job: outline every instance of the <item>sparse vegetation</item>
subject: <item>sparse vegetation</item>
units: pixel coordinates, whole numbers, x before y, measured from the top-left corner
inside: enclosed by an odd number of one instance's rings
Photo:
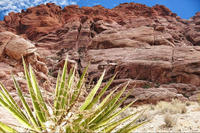
[[[155,110],[155,105],[151,104],[149,105],[150,109],[151,110]]]
[[[191,104],[191,102],[190,101],[186,101],[186,106],[190,106]]]
[[[171,101],[173,102],[168,102],[162,101],[158,103],[156,107],[160,110],[160,112],[165,114],[166,113],[174,114],[181,113],[186,113],[187,111],[186,104],[176,99],[175,99],[173,100]]]
[[[142,87],[145,89],[148,89],[152,87],[150,86],[152,85],[146,84]]]
[[[139,123],[142,122],[149,120],[150,120],[150,116],[146,113],[142,114],[140,118],[135,122]]]
[[[166,114],[164,117],[165,126],[169,128],[175,126],[177,121],[176,117],[174,116],[169,115],[171,114]]]
[[[118,133],[123,132],[130,132],[148,121],[135,122],[141,117],[134,117],[140,115],[139,111],[133,112],[129,115],[117,120],[115,118],[124,111],[132,105],[134,101],[129,104],[123,108],[119,109],[120,105],[125,101],[128,95],[122,98],[121,97],[126,88],[128,84],[121,90],[117,92],[113,91],[109,94],[99,103],[98,102],[99,100],[108,88],[113,80],[115,76],[112,77],[108,82],[101,90],[98,94],[96,94],[102,82],[105,72],[105,70],[102,75],[84,101],[80,106],[76,106],[80,95],[84,85],[85,76],[87,71],[87,67],[78,81],[74,81],[75,75],[75,68],[71,69],[69,73],[67,71],[67,60],[65,63],[63,70],[62,75],[58,74],[56,86],[55,90],[55,94],[52,94],[52,99],[54,96],[54,101],[51,103],[46,101],[43,95],[40,90],[35,76],[34,71],[30,65],[28,70],[23,59],[23,61],[25,74],[30,95],[32,101],[32,105],[28,104],[20,87],[14,76],[13,77],[14,84],[22,103],[23,107],[20,107],[14,100],[1,82],[0,85],[0,104],[6,109],[21,123],[22,127],[20,129],[13,125],[8,125],[0,122],[0,132],[13,132],[11,133],[20,132],[56,132],[63,133],[61,132],[71,133],[78,132],[76,133],[95,132],[112,132],[113,130]],[[125,122],[128,123],[118,128],[118,127]]]

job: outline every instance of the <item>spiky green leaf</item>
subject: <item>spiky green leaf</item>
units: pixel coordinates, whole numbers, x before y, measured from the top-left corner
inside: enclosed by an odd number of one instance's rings
[[[7,133],[9,132],[10,133],[17,133],[17,131],[9,126],[1,122],[0,123],[0,131]]]
[[[81,92],[81,88],[84,83],[84,80],[89,66],[89,64],[84,70],[77,84],[73,94],[72,95],[70,102],[70,106],[72,106],[77,100]]]
[[[120,129],[116,131],[116,133],[127,132],[129,132],[137,128],[141,125],[147,122],[148,121],[144,122],[146,121],[138,123],[135,122],[140,118],[141,118],[141,117],[144,113],[146,110],[142,110],[142,111],[139,112],[141,113],[138,112],[139,115],[134,119]]]
[[[45,113],[43,112],[42,111],[40,107],[38,99],[37,100],[36,95],[33,89],[33,86],[31,81],[30,76],[25,63],[24,59],[23,58],[23,63],[25,75],[29,90],[30,95],[31,97],[34,110],[35,113],[40,123],[39,123],[44,129],[45,125],[44,127],[44,122],[46,122],[45,118],[43,114]]]
[[[28,122],[25,118],[24,120],[24,116],[23,118],[19,113],[18,115],[18,111],[17,111],[11,107],[5,102],[4,101],[1,97],[0,99],[0,104],[12,114],[19,122],[23,124],[26,128],[33,129],[29,122],[29,120]]]
[[[109,87],[113,81],[116,75],[114,75],[108,82],[105,86],[93,100],[87,107],[86,110],[89,109],[90,109],[99,101],[102,96],[106,91]]]
[[[8,92],[7,90],[1,82],[0,83],[0,87],[3,91],[0,90],[0,94],[6,103],[15,110],[18,111],[19,114],[23,117],[24,117],[24,119],[28,120],[26,116],[19,106],[17,104],[12,97]]]
[[[102,82],[103,78],[105,74],[105,69],[104,71],[97,83],[91,91],[86,98],[85,102],[83,104],[80,108],[80,111],[82,111],[86,109],[87,109],[88,105],[91,104],[92,101],[94,97]]]
[[[13,79],[15,87],[18,93],[18,95],[26,112],[30,120],[37,131],[41,131],[39,127],[40,126],[36,119],[32,113],[32,112],[23,95],[18,83],[17,82],[14,76],[13,75]]]
[[[132,114],[127,116],[126,117],[121,119],[117,121],[117,120],[107,125],[102,131],[108,133],[110,133],[112,131],[121,124],[128,120],[129,120],[137,114],[137,112],[136,112]]]
[[[104,110],[101,114],[100,112],[96,114],[98,115],[94,117],[96,117],[96,119],[92,122],[96,123],[95,126],[97,126],[97,123],[101,122],[109,117],[111,113],[115,111],[121,104],[126,98],[127,97],[122,98],[116,105],[116,103],[119,99],[125,90],[128,84],[127,85],[123,87],[123,89],[116,94],[115,95],[115,96],[106,103],[101,109]]]
[[[58,94],[57,97],[58,97],[55,102],[55,111],[56,109],[55,114],[56,116],[60,115],[61,112],[63,112],[61,101],[63,101],[64,97],[63,96],[64,91],[66,82],[67,66],[67,60],[68,56],[65,61],[65,62],[62,73],[60,86],[59,86],[58,90]]]
[[[123,101],[125,101],[128,96],[124,97],[117,105],[118,106],[112,106],[115,107],[110,110],[112,111],[108,111],[105,115],[105,117],[104,117],[99,121],[97,123],[94,127],[95,128],[99,128],[105,125],[115,118],[116,117],[121,113],[123,112],[132,105],[135,101],[135,100],[120,110],[115,113],[111,115],[111,113],[119,107]]]
[[[49,116],[49,113],[47,107],[43,98],[37,82],[35,75],[31,66],[31,64],[29,67],[30,77],[32,85],[34,92],[36,95],[36,97],[38,101],[40,108],[41,112],[42,111],[45,121],[46,121],[48,116]]]

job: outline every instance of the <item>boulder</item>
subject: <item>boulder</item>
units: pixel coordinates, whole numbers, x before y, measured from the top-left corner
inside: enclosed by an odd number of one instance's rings
[[[154,29],[151,27],[141,27],[137,28],[121,30],[111,29],[113,30],[107,30],[98,35],[94,38],[89,46],[89,48],[96,49],[112,48],[121,47],[142,47],[149,46],[151,43],[153,46],[154,40]]]
[[[16,37],[16,35],[10,32],[0,32],[0,58],[4,53],[4,51],[7,44],[12,38]]]
[[[5,53],[9,56],[17,60],[19,60],[23,57],[21,56],[26,56],[31,54],[35,52],[36,50],[35,46],[30,42],[22,38],[18,37],[14,38],[12,38],[7,44],[5,48]]]
[[[0,56],[4,55],[3,54],[4,51],[5,53],[5,54],[17,60],[20,60],[24,55],[24,57],[35,52],[36,51],[36,47],[29,41],[10,32],[1,32],[0,35]]]

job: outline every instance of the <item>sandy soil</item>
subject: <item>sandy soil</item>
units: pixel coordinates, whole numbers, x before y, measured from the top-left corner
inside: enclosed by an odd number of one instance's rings
[[[147,118],[151,119],[151,121],[144,125],[138,128],[135,132],[200,132],[200,105],[197,103],[190,103],[190,105],[186,106],[185,105],[187,112],[183,113],[170,113],[166,111],[166,112],[156,106],[149,105],[145,105],[137,108],[131,108],[130,107],[129,112],[134,112],[132,111],[139,110],[145,108],[149,108],[144,115],[145,119]],[[167,115],[169,115],[174,122],[172,125],[172,127],[167,127],[165,121],[166,114]]]
[[[186,110],[186,112],[179,113],[176,109],[179,109],[175,107],[172,108],[174,109],[169,109],[172,107],[167,107],[163,109],[161,106],[166,106],[167,105],[162,105],[160,106],[156,105],[145,105],[133,108],[129,108],[126,112],[121,114],[120,117],[124,117],[125,115],[130,114],[134,112],[139,110],[146,109],[147,107],[147,111],[144,114],[142,119],[151,119],[151,121],[134,131],[137,132],[200,132],[200,106],[198,103],[192,102],[190,102],[187,104],[184,103]],[[12,124],[20,126],[20,123],[11,116],[6,110],[1,107],[0,108],[0,121],[3,121],[1,122]],[[166,114],[168,114],[172,119],[175,123],[171,125],[173,126],[171,127],[167,127],[165,121]],[[174,110],[172,111],[170,113],[170,110]]]

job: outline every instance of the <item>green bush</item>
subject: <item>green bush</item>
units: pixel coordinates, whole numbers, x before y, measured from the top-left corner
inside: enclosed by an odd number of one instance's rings
[[[99,89],[103,79],[105,72],[105,70],[102,75],[96,84],[92,89],[81,106],[77,107],[76,105],[82,89],[84,85],[85,76],[88,68],[88,66],[84,71],[78,82],[74,80],[75,78],[75,68],[71,69],[69,73],[67,71],[67,59],[63,69],[62,74],[58,74],[56,86],[55,90],[55,94],[51,95],[55,97],[53,103],[46,102],[39,88],[39,86],[36,80],[36,77],[31,66],[29,66],[29,71],[27,68],[24,60],[23,59],[24,71],[29,91],[30,96],[32,101],[31,107],[27,102],[24,97],[21,89],[19,85],[14,76],[13,77],[13,81],[19,97],[23,106],[22,108],[15,102],[13,98],[6,89],[2,83],[0,83],[1,90],[0,91],[0,104],[12,114],[23,126],[23,131],[30,132],[63,132],[70,133],[75,132],[79,133],[92,132],[113,132],[111,131],[120,132],[130,132],[147,122],[145,121],[140,123],[136,122],[138,118],[142,115],[143,111],[134,113],[118,120],[116,118],[119,114],[123,112],[132,105],[134,101],[121,109],[117,110],[120,106],[126,99],[128,95],[122,98],[121,97],[127,86],[127,85],[121,90],[116,92],[115,93],[116,89],[110,93],[98,104],[100,98],[101,98],[112,82],[115,76],[111,78],[105,86],[97,93],[98,89]],[[0,122],[0,132],[20,132],[16,126],[4,124],[5,123]]]

